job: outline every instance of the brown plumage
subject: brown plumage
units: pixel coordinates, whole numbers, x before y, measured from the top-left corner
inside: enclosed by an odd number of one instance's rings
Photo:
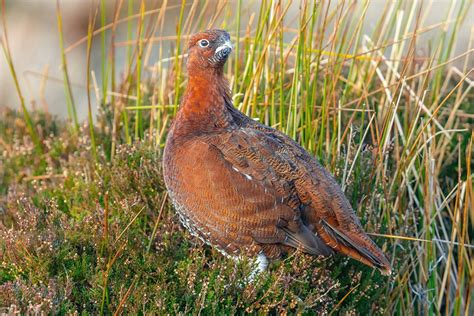
[[[233,107],[228,84],[223,75],[223,67],[231,50],[229,34],[222,30],[210,30],[193,35],[188,43],[189,49],[187,64],[189,82],[180,108],[169,132],[164,153],[164,175],[169,194],[183,223],[191,232],[229,256],[263,256],[270,259],[279,257],[281,253],[291,248],[298,248],[309,254],[327,256],[337,251],[378,269],[385,274],[391,273],[391,267],[383,253],[364,232],[349,203],[332,175],[292,139],[276,130],[252,120]]]

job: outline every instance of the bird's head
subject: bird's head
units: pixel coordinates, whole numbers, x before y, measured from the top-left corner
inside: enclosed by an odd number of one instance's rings
[[[211,29],[193,35],[188,42],[188,53],[187,64],[188,72],[207,70],[215,70],[219,71],[222,70],[225,63],[232,50],[232,46],[229,33],[223,30],[215,29]]]

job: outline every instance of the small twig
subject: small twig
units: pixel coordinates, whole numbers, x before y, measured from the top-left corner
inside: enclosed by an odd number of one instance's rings
[[[96,78],[95,73],[92,69],[91,72],[91,74],[94,90],[98,106],[99,108],[101,103],[100,98],[100,90],[98,86]]]
[[[125,302],[128,298],[131,292],[131,291],[135,284],[137,279],[135,278],[132,282],[132,283],[125,294],[125,295],[120,302],[118,306],[116,312],[115,310],[114,316],[119,315],[121,312],[123,306]]]
[[[46,175],[32,176],[26,177],[22,180],[27,181],[40,180],[44,180],[54,178],[65,178],[65,175],[63,174],[48,174],[50,175]]]
[[[163,197],[162,202],[158,216],[156,221],[154,227],[152,234],[150,237],[148,246],[146,252],[149,253],[153,241],[155,237],[158,225],[161,219],[165,204],[166,204],[167,196],[168,196],[168,192],[166,191],[164,196]]]
[[[104,197],[104,240],[107,241],[108,239],[109,221],[108,223],[109,205],[109,195],[108,191],[106,191]]]
[[[142,212],[145,208],[145,206],[143,206],[136,214],[133,218],[127,225],[124,229],[116,239],[114,243],[115,245],[118,242],[123,235],[133,223],[136,219]]]
[[[331,316],[340,306],[347,297],[356,289],[360,286],[360,283],[358,283],[358,284],[350,289],[344,296],[336,305],[332,310],[330,313]]]
[[[431,240],[424,239],[413,237],[394,235],[383,234],[373,233],[368,233],[368,235],[372,235],[373,236],[389,238],[393,239],[397,239],[413,241],[425,242],[432,243],[437,243],[435,242],[458,246],[470,248],[474,249],[474,245],[470,244],[456,242],[452,242],[447,240],[442,240],[435,238]]]
[[[113,258],[108,262],[106,266],[106,270],[103,276],[103,291],[102,296],[101,313],[99,314],[103,315],[105,313],[103,313],[105,305],[105,300],[107,295],[107,291],[108,281],[109,274],[113,265],[118,258],[122,252],[126,245],[126,242],[124,242],[121,247],[117,250]]]

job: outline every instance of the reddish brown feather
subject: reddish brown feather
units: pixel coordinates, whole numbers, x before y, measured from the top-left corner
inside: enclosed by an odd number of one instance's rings
[[[229,36],[224,31],[213,30],[196,34],[190,39],[188,61],[189,83],[179,111],[168,134],[164,158],[164,171],[165,181],[171,197],[185,225],[202,239],[230,256],[244,254],[252,256],[261,252],[273,259],[290,246],[315,255],[329,255],[333,249],[386,273],[390,273],[390,265],[382,252],[363,231],[359,222],[346,198],[331,174],[300,146],[284,134],[251,120],[233,107],[227,83],[223,76],[223,63],[213,64],[209,61],[216,47],[202,49],[195,44],[204,37],[214,43],[222,36]]]

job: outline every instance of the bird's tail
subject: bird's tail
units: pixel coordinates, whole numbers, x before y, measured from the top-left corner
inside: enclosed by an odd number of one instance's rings
[[[391,275],[391,266],[384,254],[366,234],[362,230],[356,231],[350,231],[344,232],[340,229],[336,228],[323,220],[317,226],[317,230],[320,237],[323,241],[337,251],[342,253],[369,266],[379,269],[383,275]]]

